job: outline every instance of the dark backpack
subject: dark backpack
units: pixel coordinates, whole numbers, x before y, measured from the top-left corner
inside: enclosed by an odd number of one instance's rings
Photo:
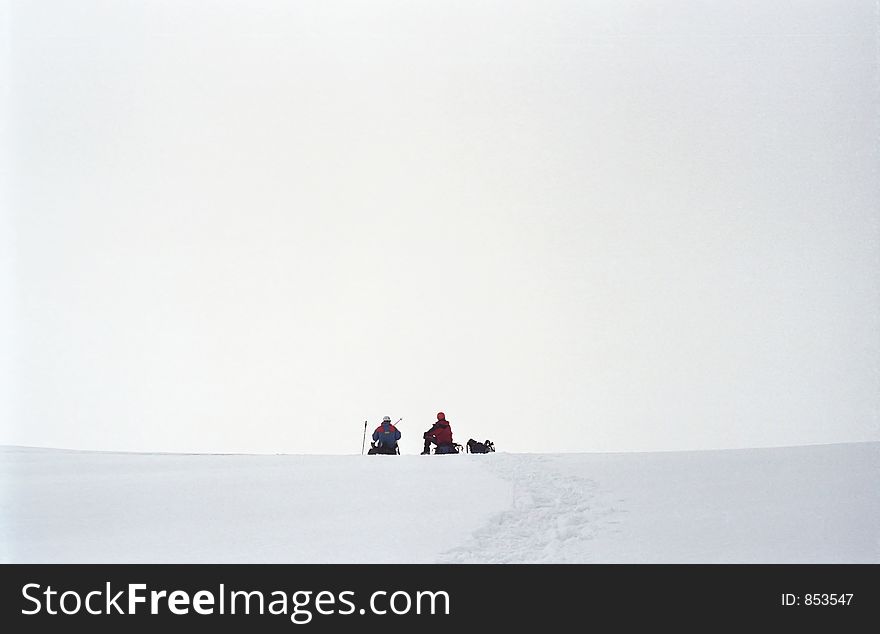
[[[396,443],[393,447],[388,447],[384,445],[377,445],[375,442],[371,443],[371,448],[367,451],[368,455],[399,455],[400,453],[399,447]]]
[[[494,444],[488,439],[481,443],[471,439],[467,443],[467,452],[475,454],[483,454],[495,451]]]

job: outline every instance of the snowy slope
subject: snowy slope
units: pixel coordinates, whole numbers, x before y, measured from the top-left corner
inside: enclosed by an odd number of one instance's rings
[[[776,449],[628,454],[496,454],[473,456],[291,456],[125,454],[74,452],[7,447],[0,449],[0,562],[289,562],[294,563],[549,562],[744,562],[880,562],[880,442]]]

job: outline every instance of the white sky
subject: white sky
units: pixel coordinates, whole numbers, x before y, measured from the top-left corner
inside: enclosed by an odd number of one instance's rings
[[[590,451],[743,447],[880,439],[880,33],[876,1],[528,1],[227,1],[53,2],[42,0],[1,4],[2,140],[0,443],[92,449],[359,453],[364,420],[402,417],[403,451],[414,453],[438,409],[447,412],[458,440],[490,438],[507,451]]]

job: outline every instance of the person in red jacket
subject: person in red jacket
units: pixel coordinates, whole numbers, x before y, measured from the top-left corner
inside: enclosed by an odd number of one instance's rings
[[[436,446],[435,454],[444,454],[457,453],[456,449],[453,443],[452,430],[443,412],[437,413],[437,420],[429,430],[424,433],[424,449],[421,455],[430,454],[430,446],[433,442]]]

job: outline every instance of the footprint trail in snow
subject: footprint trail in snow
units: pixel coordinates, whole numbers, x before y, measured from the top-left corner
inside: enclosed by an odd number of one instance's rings
[[[594,480],[560,473],[552,456],[533,455],[524,465],[523,456],[512,457],[504,454],[486,456],[486,466],[500,477],[513,484],[512,508],[492,517],[488,524],[475,531],[466,543],[442,554],[438,561],[444,563],[583,563],[592,560],[591,542],[598,532],[606,529],[615,523],[610,516],[618,512]]]

